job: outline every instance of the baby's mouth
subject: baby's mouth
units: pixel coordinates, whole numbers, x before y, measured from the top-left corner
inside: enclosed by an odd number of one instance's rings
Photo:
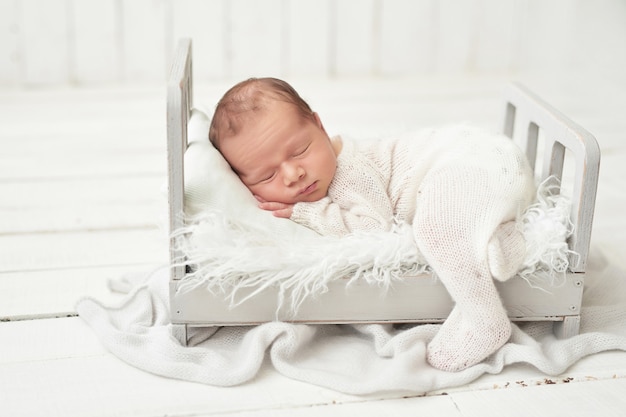
[[[308,195],[314,192],[317,188],[317,181],[316,181],[304,188],[299,191],[298,195],[303,196]]]

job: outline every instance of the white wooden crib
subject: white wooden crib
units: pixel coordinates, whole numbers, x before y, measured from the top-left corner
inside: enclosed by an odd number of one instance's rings
[[[595,137],[521,85],[513,84],[507,91],[504,125],[504,133],[515,140],[525,151],[540,180],[552,175],[562,179],[564,168],[571,169],[571,189],[568,194],[572,196],[571,220],[574,224],[574,232],[568,241],[569,248],[578,255],[571,257],[565,283],[546,291],[533,287],[517,276],[497,286],[512,321],[554,321],[554,332],[559,337],[568,337],[578,333],[585,273],[591,232],[599,170],[600,152]],[[411,276],[391,287],[383,296],[379,287],[360,282],[346,287],[344,280],[333,281],[328,292],[317,297],[306,299],[294,315],[277,316],[278,289],[269,288],[234,308],[223,295],[215,295],[201,288],[182,293],[176,290],[191,266],[177,265],[182,255],[171,238],[170,243],[171,268],[170,289],[170,304],[174,335],[183,345],[187,344],[189,327],[247,325],[279,320],[307,323],[347,323],[392,322],[432,323],[444,321],[454,305],[442,284],[431,273]],[[184,155],[188,145],[187,128],[192,108],[193,89],[191,39],[182,39],[177,48],[168,85],[167,106],[169,230],[173,232],[185,225],[181,214],[184,210]],[[566,149],[571,152],[573,163],[564,164]],[[538,149],[539,142],[544,142],[544,150]],[[541,153],[542,161],[536,161]]]

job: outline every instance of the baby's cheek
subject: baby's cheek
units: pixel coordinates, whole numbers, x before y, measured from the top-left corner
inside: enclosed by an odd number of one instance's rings
[[[282,201],[281,197],[281,193],[279,192],[278,187],[266,185],[258,186],[249,188],[253,194],[259,197],[264,201],[271,202],[280,202]]]

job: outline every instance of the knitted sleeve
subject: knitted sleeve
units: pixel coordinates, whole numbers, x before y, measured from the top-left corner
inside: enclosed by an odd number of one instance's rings
[[[315,202],[307,203],[297,203],[293,209],[292,220],[313,230],[320,234],[340,236],[356,231],[385,231],[390,229],[393,218],[393,207],[387,192],[389,181],[388,173],[382,171],[379,165],[356,150],[352,144],[345,145],[338,159],[337,171],[329,189],[328,196]]]

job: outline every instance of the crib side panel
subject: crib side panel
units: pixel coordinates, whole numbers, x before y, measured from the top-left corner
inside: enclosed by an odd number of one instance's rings
[[[282,298],[277,287],[267,287],[249,299],[245,298],[258,288],[239,290],[231,300],[228,289],[223,293],[212,293],[203,288],[197,288],[184,292],[178,292],[171,300],[172,323],[184,323],[195,326],[250,325],[273,321],[281,321],[315,323],[369,323],[384,322],[429,323],[444,322],[455,304],[440,281],[432,273],[414,276],[407,276],[387,289],[359,281],[347,285],[346,278],[330,282],[328,291],[306,299],[295,309],[289,296]],[[510,319],[516,321],[562,321],[569,317],[579,317],[583,285],[580,274],[568,274],[563,284],[557,288],[544,289],[532,287],[520,277],[515,277],[505,282],[496,283]],[[171,290],[175,291],[176,282],[170,282]]]

